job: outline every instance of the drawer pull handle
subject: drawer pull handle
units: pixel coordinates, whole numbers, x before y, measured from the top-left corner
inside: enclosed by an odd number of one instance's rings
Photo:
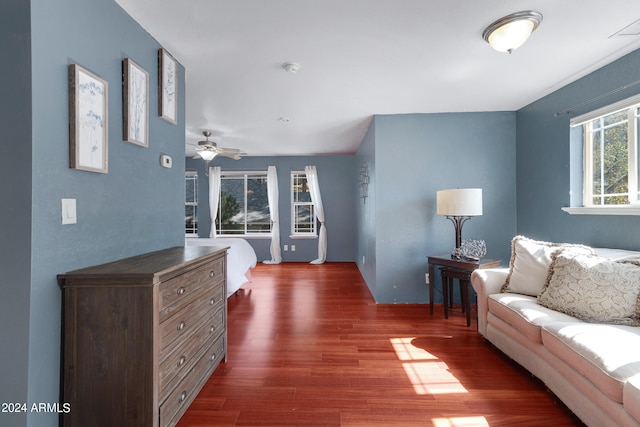
[[[215,298],[211,298],[210,301],[210,305],[214,305],[215,303]]]
[[[209,277],[213,278],[215,276],[215,272],[212,270],[211,272],[210,270]]]
[[[179,403],[185,402],[183,401],[186,399],[187,393],[188,392],[184,391],[180,394],[179,401]]]
[[[213,333],[215,330],[215,326],[211,326],[210,329],[210,333]]]
[[[177,294],[180,295],[184,294],[186,290],[185,288],[181,286],[179,289],[178,287]]]
[[[178,367],[182,366],[185,362],[186,361],[186,357],[184,356],[185,355],[181,356],[177,364]]]
[[[216,355],[214,352],[211,357],[211,361],[214,361],[216,359]]]
[[[182,321],[178,324],[177,329],[177,330],[181,330],[184,329],[185,325],[185,323],[186,322]]]

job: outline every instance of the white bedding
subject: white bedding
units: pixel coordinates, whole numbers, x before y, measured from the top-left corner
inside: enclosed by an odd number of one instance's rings
[[[256,266],[257,260],[256,254],[252,246],[243,239],[239,238],[185,238],[185,246],[229,246],[227,254],[227,298],[234,293],[245,283],[249,282],[250,273],[250,269]]]

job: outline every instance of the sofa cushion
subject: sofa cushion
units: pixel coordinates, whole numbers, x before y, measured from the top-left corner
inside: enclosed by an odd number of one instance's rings
[[[617,261],[599,257],[561,252],[553,255],[553,259],[546,286],[538,297],[538,302],[545,307],[565,313],[590,322],[621,324],[636,326],[640,325],[640,319],[638,315],[638,299],[640,292],[640,262],[628,260]]]
[[[640,374],[637,374],[629,379],[625,384],[623,390],[623,404],[625,409],[640,423]]]
[[[593,383],[604,395],[617,402],[623,403],[623,388],[626,381],[640,371],[640,328],[627,326],[596,324],[580,322],[555,322],[544,325],[541,332],[544,346],[551,352]]]
[[[535,297],[524,295],[509,293],[502,293],[490,295],[488,301],[489,311],[495,316],[503,320],[524,335],[530,340],[538,344],[542,344],[541,331],[541,326],[553,322],[563,321],[567,322],[576,321],[579,319],[548,309],[538,304]]]
[[[502,288],[502,292],[507,292],[516,293],[533,296],[537,296],[542,290],[546,282],[550,265],[552,260],[551,256],[554,252],[567,250],[578,253],[587,254],[594,254],[593,249],[586,246],[573,244],[544,242],[529,239],[523,236],[515,236],[512,241],[512,250],[510,262],[510,269],[507,277],[505,283]]]
[[[640,258],[640,252],[636,251],[627,250],[610,248],[593,248],[596,256],[608,258],[616,260],[629,259]]]

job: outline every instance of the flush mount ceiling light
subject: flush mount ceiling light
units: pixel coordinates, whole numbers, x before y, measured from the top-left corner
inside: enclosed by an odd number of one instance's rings
[[[482,38],[486,41],[497,51],[510,53],[522,45],[536,29],[542,21],[542,14],[534,11],[523,11],[508,15],[495,21],[484,30]]]
[[[290,73],[294,74],[298,72],[300,68],[300,64],[290,61],[282,64],[282,68],[286,71]]]

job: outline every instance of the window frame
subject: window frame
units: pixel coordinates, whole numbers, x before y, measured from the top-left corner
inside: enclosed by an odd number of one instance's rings
[[[561,209],[571,214],[606,215],[640,215],[640,196],[638,192],[640,185],[640,179],[638,172],[640,159],[638,158],[640,141],[640,134],[638,130],[640,118],[640,94],[575,117],[570,120],[570,126],[574,128],[578,127],[582,128],[582,175],[581,180],[583,201],[580,206],[565,207]],[[594,196],[592,190],[593,169],[592,144],[589,127],[592,121],[605,116],[624,111],[627,110],[628,132],[628,189],[629,204],[606,205],[593,203]]]
[[[269,216],[268,224],[269,229],[264,231],[259,232],[248,230],[247,212],[248,206],[248,195],[247,186],[249,178],[259,178],[267,180],[267,171],[221,171],[220,176],[220,190],[218,208],[218,214],[216,218],[215,224],[217,236],[221,238],[230,238],[234,237],[245,238],[271,238],[272,232],[272,224]],[[243,233],[225,233],[221,230],[222,210],[222,184],[225,179],[238,179],[243,178],[244,212]]]
[[[197,171],[185,171],[185,227],[184,231],[186,237],[191,237],[198,236],[198,175]],[[193,232],[188,232],[186,224],[186,210],[187,206],[194,206],[195,227],[192,227]],[[187,180],[192,180],[194,189],[194,202],[188,202],[187,197],[186,186]]]
[[[290,238],[317,238],[318,230],[315,212],[315,207],[312,201],[306,202],[297,201],[295,196],[298,176],[303,176],[307,179],[305,171],[290,171],[290,193],[291,215]],[[308,207],[311,213],[311,220],[310,224],[311,228],[309,231],[299,231],[299,224],[297,220],[296,211],[297,207]]]

